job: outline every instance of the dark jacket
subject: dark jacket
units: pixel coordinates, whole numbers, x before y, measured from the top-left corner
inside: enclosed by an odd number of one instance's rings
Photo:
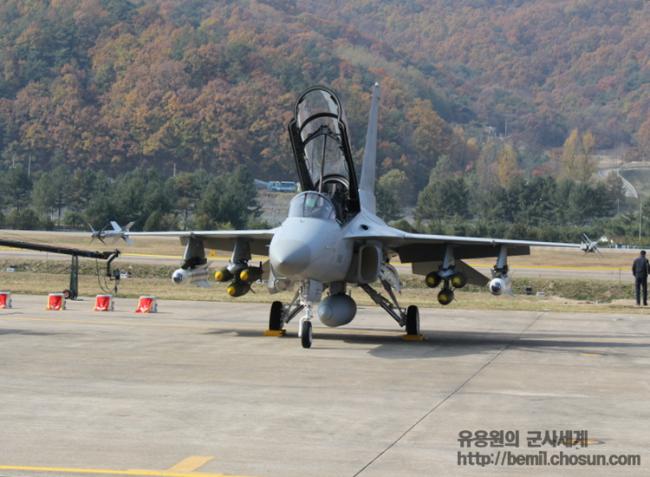
[[[632,272],[636,278],[647,278],[649,273],[650,265],[648,261],[645,257],[640,256],[635,259],[632,266]]]

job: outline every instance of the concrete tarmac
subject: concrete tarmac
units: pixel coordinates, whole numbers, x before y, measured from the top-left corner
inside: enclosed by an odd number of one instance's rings
[[[91,312],[92,300],[69,302],[65,312],[44,311],[45,297],[15,295],[13,309],[0,310],[0,476],[22,477],[95,475],[180,477],[251,476],[523,476],[650,476],[650,316],[569,314],[541,312],[489,312],[433,308],[420,311],[424,342],[405,342],[396,324],[377,308],[361,308],[355,321],[342,329],[328,329],[315,321],[314,346],[309,350],[301,349],[293,321],[285,338],[264,337],[268,306],[255,304],[161,301],[158,314],[135,315],[135,300],[118,299],[114,313]],[[469,464],[469,451],[494,456],[536,454],[580,456],[640,455],[640,466],[526,466],[490,464],[482,468]],[[549,441],[540,448],[527,446],[532,432],[588,430],[587,448],[554,447]],[[460,431],[518,431],[518,446],[460,447]]]

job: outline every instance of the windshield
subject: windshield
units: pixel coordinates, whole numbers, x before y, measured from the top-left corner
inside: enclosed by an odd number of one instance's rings
[[[325,219],[331,219],[335,218],[335,211],[330,199],[319,193],[309,191],[298,195],[291,200],[288,217],[301,217]]]
[[[339,104],[329,92],[321,89],[314,89],[306,94],[297,106],[297,123],[300,133],[300,137],[303,143],[307,168],[314,184],[320,184],[322,178],[332,175],[339,175],[347,179],[349,178],[347,164],[342,148],[342,137],[339,125],[339,120],[344,121]]]

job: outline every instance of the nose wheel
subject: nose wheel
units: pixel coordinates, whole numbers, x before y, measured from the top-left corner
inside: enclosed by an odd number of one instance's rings
[[[311,347],[313,339],[312,326],[311,321],[306,320],[302,319],[300,325],[300,333],[301,343],[302,347],[307,349]]]
[[[312,325],[311,320],[313,315],[311,303],[307,302],[305,305],[305,315],[300,319],[299,326],[299,335],[301,342],[302,347],[307,349],[311,347],[313,339]]]

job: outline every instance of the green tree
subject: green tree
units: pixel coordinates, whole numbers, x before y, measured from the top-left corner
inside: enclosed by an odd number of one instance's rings
[[[5,199],[10,207],[16,212],[29,204],[32,186],[32,182],[24,168],[20,165],[10,168],[4,175],[2,179],[2,187],[5,191]]]
[[[199,228],[211,228],[219,224],[228,224],[237,228],[244,228],[249,220],[259,214],[256,198],[256,190],[254,186],[253,179],[245,168],[239,167],[233,172],[228,174],[221,174],[213,178],[208,184],[198,207],[197,214]]]
[[[35,182],[32,191],[32,204],[48,221],[53,212],[56,212],[57,218],[57,225],[61,225],[63,210],[68,204],[70,187],[70,181],[67,168],[61,165],[57,167],[51,172],[45,172],[41,173]]]
[[[453,217],[466,218],[469,216],[468,205],[468,192],[465,180],[461,177],[431,177],[429,184],[421,191],[418,197],[415,213],[417,221],[439,221]]]
[[[376,193],[377,195],[377,205],[378,215],[388,221],[396,220],[402,217],[404,207],[410,194],[408,178],[404,172],[396,169],[392,169],[380,177],[377,183]]]
[[[175,200],[175,209],[180,216],[180,224],[182,229],[185,230],[192,228],[191,218],[196,210],[209,181],[209,176],[206,171],[200,169],[190,173],[181,173],[170,179],[167,184],[167,190],[174,190]]]

